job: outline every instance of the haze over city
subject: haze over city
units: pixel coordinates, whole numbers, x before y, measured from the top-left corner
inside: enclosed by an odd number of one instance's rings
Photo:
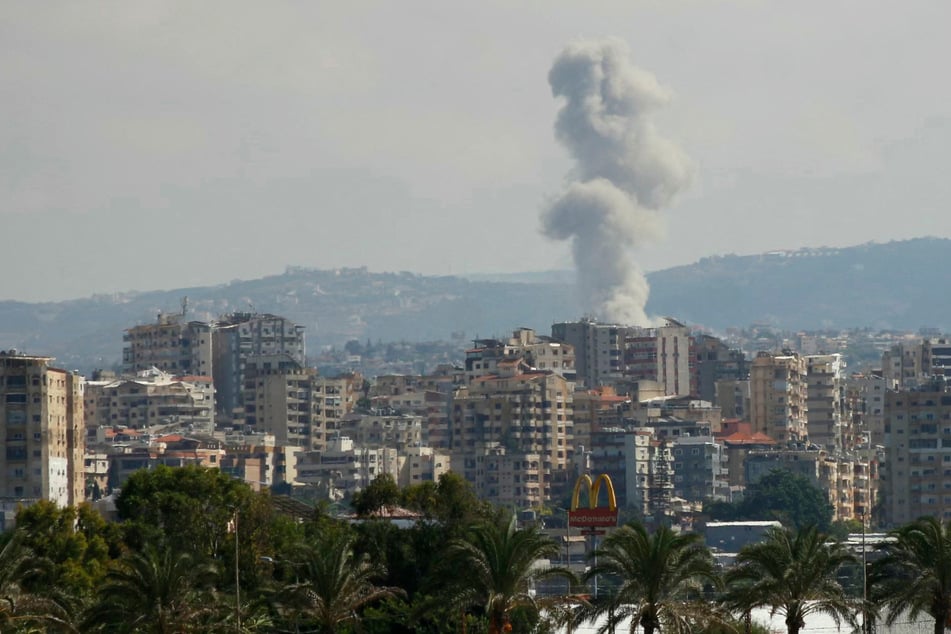
[[[514,8],[505,3],[254,4],[245,2],[90,4],[6,2],[0,8],[0,170],[0,224],[4,238],[0,266],[29,274],[3,277],[0,298],[37,301],[124,290],[178,287],[261,276],[295,265],[326,268],[353,266],[436,274],[563,269],[572,266],[571,244],[544,236],[540,217],[583,170],[557,138],[554,125],[566,98],[548,81],[554,62],[570,43],[616,37],[631,64],[655,77],[670,99],[651,115],[660,134],[690,158],[690,182],[663,212],[663,236],[632,253],[641,270],[654,270],[711,255],[853,244],[930,235],[951,237],[951,219],[944,211],[951,189],[942,172],[951,138],[951,89],[934,70],[950,51],[943,33],[951,7],[941,2],[781,3],[739,2],[660,2],[536,3]]]

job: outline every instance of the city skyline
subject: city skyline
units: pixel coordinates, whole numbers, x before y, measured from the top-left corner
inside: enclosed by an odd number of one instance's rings
[[[627,43],[633,64],[650,70],[673,95],[658,124],[695,162],[694,183],[666,214],[666,238],[638,252],[637,261],[645,271],[691,262],[708,255],[856,244],[927,235],[951,237],[951,219],[940,213],[951,192],[940,171],[951,130],[951,88],[936,80],[931,65],[948,53],[941,32],[951,8],[938,2],[870,3],[857,7],[809,3],[787,6],[741,2],[551,4],[512,8],[497,2],[455,7],[426,3],[325,6],[272,3],[92,5],[9,3],[0,8],[1,99],[0,216],[5,238],[0,265],[31,274],[4,278],[0,299],[39,301],[118,291],[210,284],[280,272],[288,265],[324,268],[355,266],[438,275],[570,268],[570,248],[542,236],[538,215],[572,178],[572,162],[556,140],[553,128],[561,103],[553,97],[546,76],[560,50],[580,38],[616,37]]]

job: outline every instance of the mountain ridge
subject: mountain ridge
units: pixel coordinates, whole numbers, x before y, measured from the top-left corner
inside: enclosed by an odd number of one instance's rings
[[[579,302],[570,270],[504,274],[505,281],[493,281],[492,276],[426,276],[413,273],[373,273],[364,267],[325,270],[288,267],[284,273],[208,286],[105,294],[56,302],[29,303],[10,300],[0,301],[0,347],[57,357],[59,364],[72,368],[111,367],[121,356],[123,329],[154,321],[159,312],[175,312],[183,296],[188,296],[188,319],[211,320],[227,312],[255,311],[281,314],[306,327],[310,350],[355,339],[427,341],[504,335],[523,325],[547,334],[552,322],[576,319],[586,312]],[[648,314],[673,316],[692,325],[722,332],[726,328],[764,322],[788,330],[861,327],[913,330],[925,325],[945,329],[951,326],[951,297],[941,293],[949,278],[942,265],[951,260],[951,240],[931,237],[837,248],[822,247],[748,255],[719,255],[647,274],[651,287]]]

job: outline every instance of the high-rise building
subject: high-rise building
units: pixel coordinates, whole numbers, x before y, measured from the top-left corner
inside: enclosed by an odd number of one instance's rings
[[[212,325],[205,322],[184,320],[184,314],[159,314],[156,323],[136,326],[126,330],[123,339],[123,372],[132,374],[154,368],[176,375],[186,375],[213,376],[212,341]]]
[[[845,387],[846,381],[845,370],[846,364],[841,354],[805,355],[807,390],[807,429],[809,442],[819,445],[832,452],[842,452],[845,448],[844,426],[849,422],[845,414],[846,401],[845,396]]]
[[[570,383],[563,377],[550,371],[523,371],[514,368],[500,368],[501,373],[481,377],[456,392],[453,399],[450,421],[450,432],[453,466],[474,484],[488,481],[477,471],[490,463],[496,466],[537,463],[540,476],[539,483],[515,482],[511,495],[520,506],[529,506],[550,501],[553,487],[566,482],[573,451],[573,403]],[[487,488],[483,493],[491,498]],[[491,460],[483,456],[494,456]]]
[[[886,392],[884,409],[885,461],[882,467],[882,492],[884,500],[884,519],[889,526],[898,526],[923,516],[932,516],[944,521],[951,519],[951,423],[951,390],[943,378],[937,378],[917,388]]]
[[[697,394],[696,357],[693,339],[687,326],[670,318],[665,318],[665,325],[655,328],[644,328],[630,329],[624,341],[624,351],[622,372],[626,377],[639,381],[656,381],[662,388],[665,395],[672,396],[688,396]]]
[[[750,386],[750,395],[751,407],[750,418],[754,432],[760,432],[782,443],[793,442],[804,442],[808,439],[807,422],[807,385],[805,360],[796,353],[777,355],[762,351],[753,360],[751,367]]]
[[[274,435],[276,444],[302,447],[308,450],[322,451],[327,445],[329,440],[340,434],[342,418],[353,410],[364,380],[359,374],[348,374],[337,377],[321,377],[315,369],[301,367],[282,355],[275,357],[255,357],[258,363],[247,371],[245,382],[243,416],[244,424],[256,432]]]
[[[715,402],[718,396],[717,386],[720,381],[743,381],[749,378],[749,361],[741,350],[731,348],[719,338],[705,334],[700,334],[695,339],[696,368],[697,386],[696,394],[703,400]]]
[[[611,383],[622,377],[625,340],[632,328],[615,324],[600,324],[593,320],[584,319],[576,322],[564,322],[553,324],[551,330],[553,339],[570,344],[574,349],[577,380],[592,388]]]
[[[270,314],[246,313],[234,313],[221,317],[214,325],[213,341],[214,375],[217,409],[222,416],[230,418],[235,410],[243,404],[242,395],[248,364],[253,357],[271,357],[284,356],[300,366],[306,366],[306,351],[304,327],[295,324],[286,318]]]
[[[20,354],[15,351],[0,352],[0,426],[3,432],[5,451],[0,454],[0,496],[12,504],[48,500],[64,506],[77,504],[84,500],[84,462],[85,440],[83,417],[84,379],[77,374],[50,366],[53,358]]]

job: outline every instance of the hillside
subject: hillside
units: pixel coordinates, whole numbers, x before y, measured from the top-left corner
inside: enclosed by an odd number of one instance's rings
[[[210,319],[227,312],[252,309],[284,315],[306,327],[310,350],[355,339],[424,341],[502,335],[521,325],[547,332],[553,321],[577,318],[584,312],[563,272],[494,278],[429,277],[407,273],[371,273],[364,269],[318,270],[289,269],[285,274],[209,287],[126,293],[53,303],[0,302],[0,350],[12,347],[28,352],[56,356],[60,365],[85,370],[110,366],[121,358],[122,329],[153,321],[159,312],[179,311],[181,298],[187,295],[189,319]],[[787,329],[807,329],[860,327],[914,329],[924,326],[951,328],[951,300],[942,263],[951,261],[951,240],[926,238],[837,249],[819,249],[748,256],[707,257],[694,264],[655,272],[649,276],[652,290],[648,311],[717,330],[763,321]]]
[[[754,323],[767,323],[788,329],[871,327],[877,329],[915,330],[925,325],[946,330],[951,326],[951,296],[947,292],[949,276],[943,265],[951,255],[951,239],[921,238],[882,244],[870,244],[838,249],[813,249],[748,256],[728,256],[705,258],[694,264],[656,272],[649,276],[651,284],[650,313],[675,315],[686,322],[717,328]]]

